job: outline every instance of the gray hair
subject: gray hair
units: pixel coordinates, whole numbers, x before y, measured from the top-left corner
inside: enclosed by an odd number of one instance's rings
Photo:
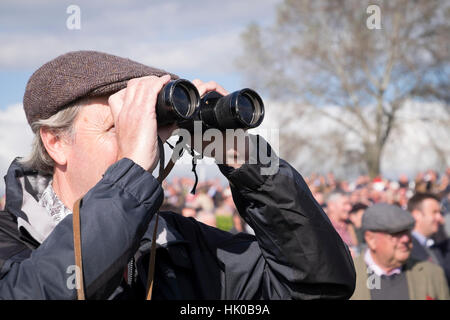
[[[332,191],[327,197],[326,203],[333,203],[339,200],[341,197],[349,195],[346,192],[338,190],[334,190],[336,191]]]
[[[40,131],[41,127],[50,130],[53,134],[59,138],[63,138],[70,142],[73,142],[74,136],[74,127],[73,125],[78,114],[81,108],[86,104],[88,99],[81,99],[71,104],[47,119],[39,119],[31,124],[31,128],[35,135],[33,140],[31,153],[26,157],[19,161],[23,166],[37,170],[45,174],[53,174],[55,163],[47,151],[41,137]]]

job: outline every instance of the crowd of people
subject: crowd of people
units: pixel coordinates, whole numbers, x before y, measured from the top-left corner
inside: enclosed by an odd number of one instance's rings
[[[409,179],[406,175],[402,174],[395,180],[378,177],[371,179],[367,176],[360,176],[353,181],[337,179],[332,172],[324,175],[312,174],[304,178],[317,202],[323,207],[338,231],[345,229],[350,231],[342,232],[341,236],[351,247],[355,247],[362,242],[362,235],[359,231],[361,224],[362,215],[367,208],[376,203],[385,203],[395,205],[408,210],[408,201],[415,193],[432,193],[438,197],[442,205],[442,213],[446,222],[442,224],[437,237],[450,236],[450,215],[445,214],[450,210],[450,167],[441,176],[434,169],[418,173],[414,179]],[[190,193],[191,189],[194,184],[194,179],[187,177],[174,177],[170,182],[164,181],[165,199],[162,210],[172,210],[186,216],[195,218],[209,225],[229,230],[246,230],[245,225],[238,217],[229,186],[224,186],[219,179],[204,181],[199,183],[195,194]],[[217,220],[227,219],[233,220],[233,224],[217,224]]]
[[[161,208],[161,211],[167,210],[177,212],[186,217],[191,217],[210,226],[235,233],[242,232],[253,233],[253,231],[241,218],[233,201],[231,190],[229,186],[224,186],[220,179],[216,179],[200,182],[196,187],[195,194],[190,192],[194,184],[194,179],[186,177],[174,177],[169,183],[167,180],[163,182],[163,187],[165,194],[164,202]]]
[[[428,170],[417,174],[414,179],[409,179],[405,174],[401,174],[397,180],[387,179],[380,176],[372,179],[367,176],[360,176],[353,181],[337,179],[333,173],[323,174],[312,174],[304,178],[317,202],[321,205],[347,244],[353,248],[361,244],[363,235],[360,231],[362,216],[366,208],[376,203],[386,203],[399,206],[407,211],[408,200],[416,193],[431,193],[440,199],[444,221],[436,237],[440,240],[444,237],[450,237],[450,204],[450,167],[441,175],[434,170]],[[165,198],[161,210],[170,210],[181,214],[187,217],[192,217],[208,225],[233,232],[253,232],[240,218],[232,198],[230,187],[223,184],[219,178],[203,181],[198,183],[195,194],[190,193],[195,179],[187,177],[174,177],[169,181],[164,181]],[[5,203],[5,194],[0,199],[0,211]],[[344,199],[340,195],[345,195]]]
[[[445,214],[450,210],[450,167],[441,176],[434,170],[428,170],[417,174],[414,179],[410,179],[402,173],[397,180],[390,180],[379,176],[373,179],[366,176],[360,176],[353,181],[339,180],[331,173],[324,175],[313,174],[305,179],[315,198],[323,207],[338,231],[344,230],[341,235],[346,243],[351,247],[355,247],[362,243],[362,233],[359,233],[363,213],[367,208],[376,203],[385,203],[397,206],[408,211],[408,201],[416,194],[428,193],[436,196],[441,204],[444,221],[441,225],[438,233],[433,236],[441,240],[445,237],[450,236],[450,215]]]

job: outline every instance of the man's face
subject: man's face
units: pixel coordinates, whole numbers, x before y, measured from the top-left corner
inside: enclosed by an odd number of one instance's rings
[[[353,224],[356,228],[361,228],[362,222],[362,217],[365,211],[365,209],[361,209],[349,215],[349,218]]]
[[[392,234],[381,232],[369,232],[370,234],[366,239],[373,256],[377,263],[381,266],[387,269],[392,269],[400,267],[404,264],[409,257],[412,248],[411,233],[410,230]]]
[[[444,220],[440,209],[440,205],[438,201],[432,198],[428,198],[421,202],[421,210],[415,210],[413,215],[416,220],[416,224],[415,229],[420,232],[423,236],[429,237],[435,234],[438,230],[440,225],[444,223]]]
[[[192,208],[186,208],[186,207],[182,209],[182,215],[185,217],[195,217],[196,215],[196,210]]]
[[[341,196],[331,203],[330,202],[331,206],[330,208],[333,212],[333,214],[338,220],[343,221],[347,220],[349,217],[349,213],[351,209],[351,205],[350,200],[348,196],[343,195]]]
[[[67,174],[70,180],[72,187],[77,194],[82,195],[86,194],[102,177],[108,167],[117,161],[117,157],[118,149],[113,118],[107,97],[98,97],[100,98],[91,99],[88,104],[81,108],[77,117],[74,123],[74,140],[68,145],[67,166]]]
[[[360,189],[360,202],[367,202],[367,201],[369,197],[369,191],[367,187],[364,187]]]
[[[350,202],[353,204],[357,203],[357,201],[358,203],[360,198],[360,194],[359,190],[355,190],[355,191],[351,193],[350,198]]]

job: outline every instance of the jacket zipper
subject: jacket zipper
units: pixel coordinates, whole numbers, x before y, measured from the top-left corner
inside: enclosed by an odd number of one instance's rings
[[[128,264],[128,277],[127,281],[130,286],[134,283],[135,279],[135,262],[134,257],[133,257]]]

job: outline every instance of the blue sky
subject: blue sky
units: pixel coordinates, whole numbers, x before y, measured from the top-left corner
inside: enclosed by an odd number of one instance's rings
[[[76,50],[97,50],[130,58],[146,64],[165,69],[188,79],[215,80],[231,91],[244,86],[233,62],[240,51],[240,35],[250,23],[255,22],[261,25],[267,25],[274,22],[278,0],[239,0],[217,1],[195,0],[191,1],[171,0],[162,0],[141,1],[135,0],[85,1],[56,1],[42,0],[34,1],[12,0],[1,0],[0,5],[0,92],[0,110],[22,101],[23,95],[27,80],[36,69],[44,63],[65,52]],[[71,5],[76,5],[80,8],[81,18],[81,30],[69,30],[65,24],[70,15],[66,10]]]
[[[21,102],[27,82],[33,71],[7,70],[9,71],[3,70],[0,73],[0,85],[1,89],[0,102],[0,108],[5,108],[8,106],[18,102]]]

